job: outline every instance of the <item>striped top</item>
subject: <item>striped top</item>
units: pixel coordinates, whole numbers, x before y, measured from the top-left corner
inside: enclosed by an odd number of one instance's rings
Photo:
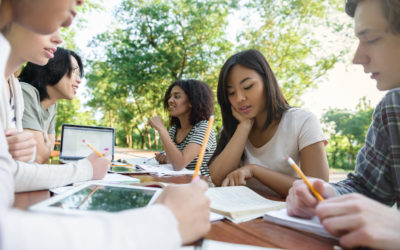
[[[11,86],[10,87],[10,92],[9,90],[10,96],[10,102],[9,108],[8,106],[11,115],[10,119],[11,119],[10,123],[9,123],[11,127],[9,128],[17,128],[16,110],[15,101],[15,100]]]
[[[333,185],[339,194],[344,194],[353,192],[357,192],[365,195],[373,199],[391,206],[397,201],[398,209],[400,205],[400,88],[391,90],[387,93],[375,109],[373,116],[373,120],[368,130],[364,146],[361,149],[357,156],[355,172],[348,175],[347,179]]]
[[[201,145],[203,144],[203,140],[207,129],[208,124],[208,120],[203,120],[194,125],[184,140],[180,144],[176,143],[175,138],[177,130],[176,126],[172,126],[169,132],[170,137],[174,142],[178,149],[181,151],[190,143],[195,143]],[[199,172],[203,175],[209,176],[208,163],[212,156],[216,148],[216,137],[215,133],[212,128],[211,131],[203,158],[202,165]],[[198,157],[197,155],[196,158],[186,166],[187,169],[194,170]]]

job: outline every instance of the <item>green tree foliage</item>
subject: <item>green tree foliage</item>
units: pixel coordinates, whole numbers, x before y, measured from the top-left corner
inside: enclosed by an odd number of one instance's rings
[[[367,130],[372,120],[372,114],[374,109],[364,97],[358,105],[355,112],[343,109],[330,109],[323,115],[322,120],[325,125],[325,130],[329,135],[329,143],[327,147],[328,158],[330,166],[335,168],[354,169],[357,154],[364,144]]]
[[[89,73],[86,75],[91,96],[88,105],[103,115],[102,121],[103,125],[116,127],[118,144],[142,148],[159,148],[157,136],[145,121],[156,113],[167,121],[167,113],[163,112],[162,99],[167,86],[178,78],[195,78],[207,83],[215,90],[219,71],[224,61],[236,51],[252,48],[260,50],[267,58],[275,72],[287,98],[291,105],[301,105],[301,97],[307,88],[313,88],[318,84],[318,80],[341,59],[346,49],[332,50],[321,48],[320,34],[337,34],[348,28],[348,22],[331,17],[337,14],[338,6],[344,4],[339,0],[286,0],[257,0],[253,1],[235,0],[123,0],[117,11],[115,28],[97,36],[91,43],[95,56],[89,60]],[[240,19],[248,20],[238,34],[236,43],[232,44],[227,38],[228,18],[233,13],[240,13]],[[216,118],[215,127],[219,130],[221,123],[220,108],[216,105]],[[328,36],[327,40],[336,39]]]
[[[97,123],[93,117],[93,111],[82,111],[82,106],[80,101],[76,97],[72,101],[66,100],[62,100],[58,101],[57,105],[56,128],[56,133],[57,139],[61,134],[61,127],[63,123],[67,123],[87,125],[94,125]],[[74,41],[78,30],[82,29],[86,25],[86,20],[85,15],[93,11],[97,11],[102,10],[101,4],[103,0],[90,0],[85,2],[85,4],[79,7],[78,10],[77,20],[74,20],[74,24],[73,27],[65,28],[62,29],[63,44],[61,46],[64,48],[72,50],[79,54],[79,50]],[[86,58],[82,58],[84,62]]]
[[[221,65],[232,45],[224,39],[229,11],[236,6],[236,0],[211,0],[207,1],[173,0],[134,1],[124,0],[118,10],[117,21],[122,25],[115,30],[99,35],[93,42],[93,47],[105,48],[105,53],[88,62],[93,70],[87,75],[88,86],[91,90],[93,97],[88,105],[102,110],[105,115],[103,120],[108,120],[109,125],[118,126],[126,132],[126,144],[131,145],[130,139],[134,128],[141,138],[141,147],[153,147],[151,132],[145,121],[155,113],[167,120],[167,114],[161,113],[163,96],[166,89],[175,79],[186,78],[200,79],[215,88],[218,71],[217,65]],[[113,123],[116,119],[121,123]]]
[[[61,135],[61,128],[62,124],[67,123],[71,124],[90,125],[96,125],[97,121],[93,117],[93,112],[89,111],[80,111],[81,103],[76,97],[72,100],[59,100],[57,103],[57,112],[55,129],[56,133],[56,138],[59,138]]]
[[[316,87],[318,82],[317,80],[321,77],[338,62],[347,50],[347,48],[341,48],[337,51],[329,51],[327,47],[321,48],[322,39],[325,39],[327,43],[335,39],[334,35],[348,27],[347,19],[342,19],[339,23],[334,16],[339,14],[338,10],[338,6],[344,6],[343,1],[339,0],[292,0],[288,1],[282,0],[255,0],[246,5],[251,15],[248,19],[248,28],[240,34],[238,38],[241,43],[240,48],[254,48],[259,50],[265,55],[276,75],[286,97],[291,105],[302,105],[301,98],[306,89]]]
[[[75,39],[76,37],[77,31],[85,27],[86,27],[87,22],[86,17],[86,15],[92,12],[97,11],[104,10],[102,6],[102,4],[103,0],[88,0],[81,6],[79,6],[77,10],[78,14],[72,26],[67,28],[62,28],[62,36],[64,43],[63,41],[62,47],[78,52],[79,50],[75,43]]]

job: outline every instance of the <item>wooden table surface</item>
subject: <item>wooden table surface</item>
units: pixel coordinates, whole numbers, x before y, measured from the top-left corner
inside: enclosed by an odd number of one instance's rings
[[[210,230],[204,238],[214,240],[234,243],[276,248],[295,249],[332,249],[339,242],[308,233],[299,231],[264,221],[261,217],[254,220],[242,223],[235,224],[227,220],[213,222]],[[15,195],[15,200],[14,207],[22,209],[26,209],[31,205],[50,197],[50,192],[47,190],[39,191],[19,193]],[[146,175],[133,175],[133,177],[138,178],[143,182],[149,182],[156,181],[181,184],[190,182],[192,176],[183,176],[161,177]],[[266,195],[261,194],[266,197],[271,198]]]

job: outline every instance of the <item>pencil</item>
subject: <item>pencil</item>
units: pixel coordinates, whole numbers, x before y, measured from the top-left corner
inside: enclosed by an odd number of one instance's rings
[[[212,126],[214,119],[214,115],[212,115],[209,117],[207,129],[204,137],[202,146],[196,163],[195,170],[195,171],[192,177],[192,182],[193,182],[197,181],[199,172],[200,171],[200,167],[202,164],[203,159],[207,143],[208,143],[208,139],[212,128]]]
[[[323,201],[324,199],[321,194],[318,193],[311,184],[301,170],[296,164],[291,157],[288,157],[287,159],[289,163],[293,168],[301,177],[308,187],[312,192],[316,198],[320,201]]]
[[[93,194],[98,190],[100,186],[96,185],[98,186],[94,186],[96,187],[92,189],[92,190],[85,198],[78,206],[77,209],[81,209],[80,208]]]
[[[82,142],[84,143],[91,149],[100,157],[103,157],[103,154],[102,154],[91,145],[92,144],[87,143],[85,139],[83,139]]]
[[[112,167],[133,167],[133,165],[131,164],[124,164],[120,165],[112,164]]]

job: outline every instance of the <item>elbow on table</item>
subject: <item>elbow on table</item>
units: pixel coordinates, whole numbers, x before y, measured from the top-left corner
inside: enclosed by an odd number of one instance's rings
[[[171,166],[172,164],[174,170],[177,171],[183,170],[187,165],[186,163],[186,165],[181,163],[171,163]]]
[[[222,178],[214,173],[210,167],[209,172],[210,170],[210,175],[212,183],[216,186],[221,186],[224,179],[225,178]]]

